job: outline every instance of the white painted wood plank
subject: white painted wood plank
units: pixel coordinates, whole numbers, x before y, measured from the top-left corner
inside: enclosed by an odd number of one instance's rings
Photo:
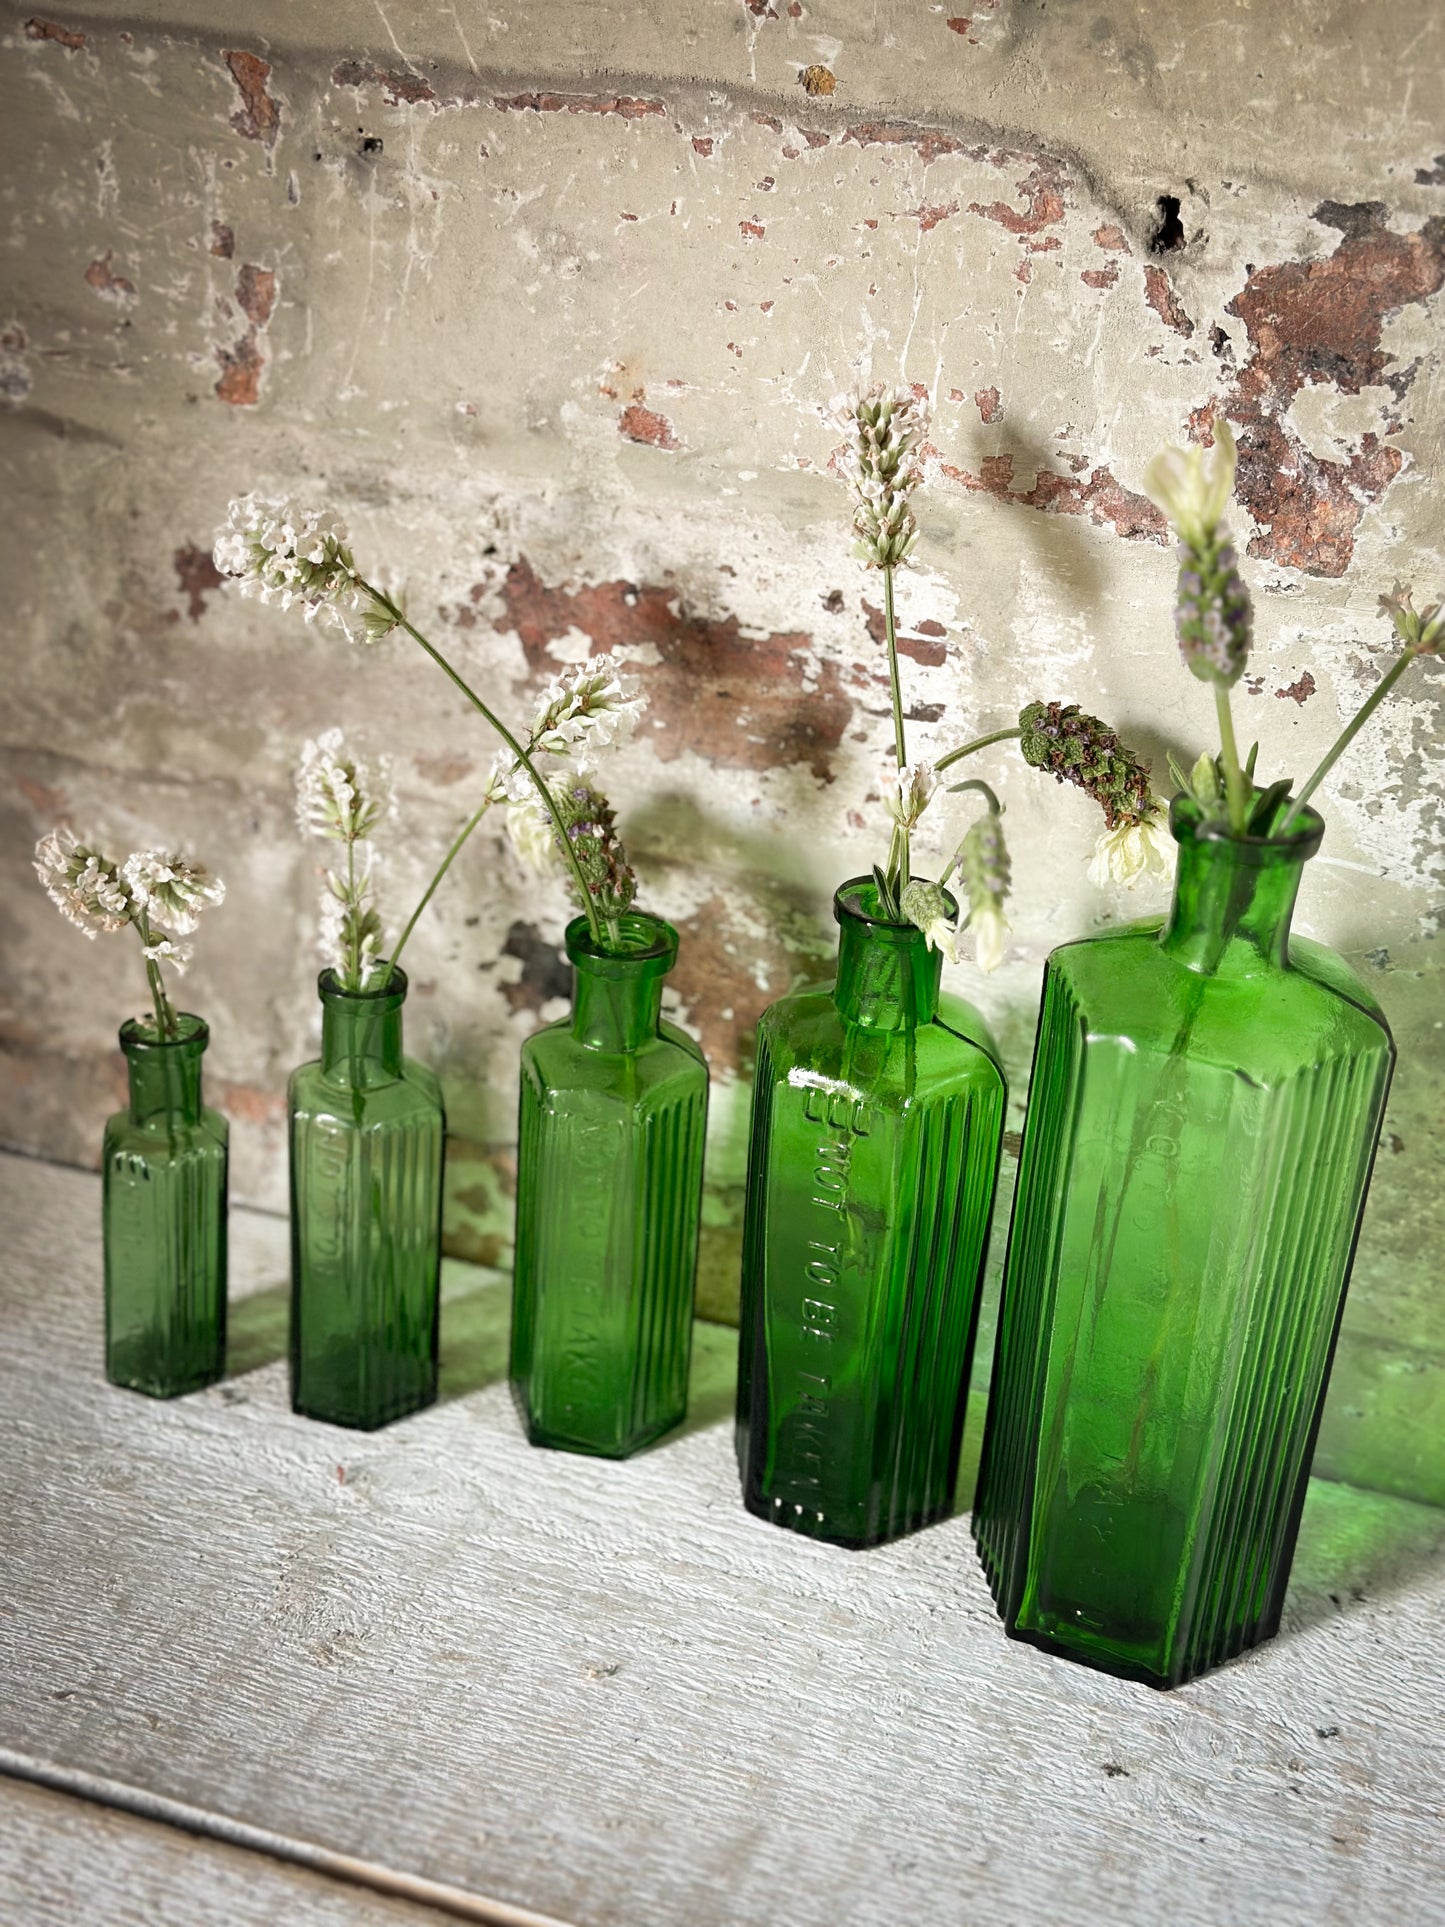
[[[0,1778],[0,1917],[8,1927],[201,1927],[201,1923],[224,1923],[226,1927],[403,1927],[447,1927],[447,1915],[333,1879],[49,1789]]]
[[[591,1927],[1018,1923],[1341,1927],[1367,1920],[1445,1921],[1445,1691],[1437,1658],[1445,1608],[1445,1514],[1335,1486],[1314,1487],[1283,1636],[1266,1649],[1172,1696],[1114,1682],[1003,1639],[961,1519],[863,1556],[795,1540],[740,1509],[727,1423],[732,1335],[700,1327],[699,1405],[682,1437],[622,1466],[530,1450],[501,1383],[506,1286],[452,1266],[444,1324],[450,1397],[434,1410],[367,1438],[293,1418],[279,1361],[185,1401],[157,1405],[100,1381],[96,1179],[10,1160],[0,1163],[0,1353],[6,1581],[0,1604],[0,1744]],[[234,1234],[253,1296],[280,1283],[277,1226],[237,1213]]]

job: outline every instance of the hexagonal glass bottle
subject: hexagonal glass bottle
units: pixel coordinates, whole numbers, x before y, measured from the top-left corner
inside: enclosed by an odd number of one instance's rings
[[[289,1084],[292,1231],[291,1392],[294,1411],[355,1429],[371,1430],[434,1402],[437,1384],[442,1165],[445,1124],[440,1087],[430,1070],[402,1054],[402,1006],[407,992],[406,974],[397,968],[384,988],[354,992],[343,989],[330,969],[319,976],[323,1021],[321,1057],[295,1070]]]
[[[622,951],[605,951],[594,945],[583,917],[569,925],[565,945],[576,972],[573,1014],[535,1033],[522,1047],[511,1372],[514,1397],[532,1443],[610,1457],[626,1457],[681,1422],[687,1401],[708,1085],[707,1065],[696,1043],[660,1016],[663,981],[676,959],[678,934],[658,917],[633,911],[620,919]]]
[[[873,881],[854,878],[834,897],[841,938],[835,987],[785,996],[760,1022],[745,1218],[737,1435],[744,1499],[750,1510],[782,1526],[847,1546],[871,1546],[937,1520],[952,1510],[969,1370],[1004,1121],[1006,1090],[995,1047],[980,1016],[959,1000],[939,996],[941,959],[917,929],[881,918]]]
[[[1066,1656],[1161,1688],[1176,1685],[1270,1636],[1277,1629],[1343,1300],[1394,1058],[1390,1032],[1375,1002],[1337,955],[1288,933],[1304,862],[1318,850],[1323,824],[1307,810],[1287,837],[1232,837],[1205,823],[1192,800],[1176,800],[1171,818],[1180,856],[1171,917],[1065,945],[1048,959],[973,1529],[1008,1632]]]
[[[161,1040],[132,1020],[119,1031],[129,1079],[129,1107],[108,1119],[103,1140],[103,1228],[106,1377],[117,1385],[159,1397],[172,1397],[211,1384],[222,1376],[226,1354],[228,1124],[202,1101],[202,1058],[210,1037],[202,1019],[181,1013],[175,1039]]]

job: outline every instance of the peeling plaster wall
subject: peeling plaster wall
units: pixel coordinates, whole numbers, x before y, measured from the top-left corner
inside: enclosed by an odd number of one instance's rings
[[[970,11],[845,0],[494,0],[492,7],[247,5],[218,36],[209,7],[145,1],[49,15],[7,8],[0,52],[5,148],[0,388],[10,646],[3,796],[5,1140],[86,1164],[122,1085],[113,1029],[137,994],[134,959],[61,926],[26,867],[35,836],[61,819],[124,844],[177,840],[226,875],[232,896],[202,937],[185,1002],[211,1017],[210,1088],[234,1121],[236,1195],[282,1206],[285,1073],[314,1047],[314,856],[293,833],[289,775],[301,738],[339,721],[396,757],[401,809],[383,876],[402,916],[475,796],[491,747],[432,666],[400,644],[364,652],[218,590],[208,548],[229,496],[251,487],[299,492],[342,511],[365,563],[405,584],[412,613],[516,716],[555,667],[607,646],[631,661],[652,697],[651,722],[611,778],[649,899],[684,931],[675,1010],[705,1041],[716,1079],[703,1302],[725,1312],[734,1281],[752,1024],[768,999],[829,969],[831,886],[880,854],[877,780],[890,736],[876,588],[852,562],[823,403],[862,376],[927,382],[938,402],[918,564],[902,589],[908,700],[920,752],[1008,723],[1033,696],[1078,699],[1115,719],[1153,754],[1195,755],[1213,728],[1208,693],[1178,670],[1169,635],[1173,564],[1138,478],[1153,447],[1220,405],[1236,423],[1259,646],[1238,709],[1267,769],[1307,770],[1376,673],[1388,638],[1373,603],[1398,574],[1441,589],[1439,295],[1445,276],[1445,18],[1432,0],[1068,4],[975,0]],[[1435,1260],[1441,1213],[1432,1152],[1444,1085],[1436,935],[1441,894],[1438,676],[1427,665],[1327,786],[1328,843],[1308,875],[1299,924],[1349,954],[1389,1009],[1402,1054],[1321,1449],[1324,1469],[1445,1501],[1445,1322]],[[484,831],[414,941],[408,1044],[443,1073],[453,1126],[448,1236],[460,1254],[505,1263],[517,1045],[563,1006],[562,905]],[[1022,1105],[1042,957],[1061,938],[1163,905],[1089,887],[1090,808],[1027,772],[1005,747],[978,765],[1006,794],[1017,881],[1008,964],[974,993],[996,1023]]]

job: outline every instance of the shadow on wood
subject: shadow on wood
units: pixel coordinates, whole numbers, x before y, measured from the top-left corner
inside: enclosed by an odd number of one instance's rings
[[[284,1282],[229,1302],[227,1318],[226,1376],[228,1380],[243,1376],[283,1359],[287,1356],[290,1286]]]

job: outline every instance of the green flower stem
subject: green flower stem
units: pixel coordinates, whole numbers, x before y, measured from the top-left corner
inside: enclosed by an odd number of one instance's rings
[[[502,721],[468,685],[445,658],[407,618],[390,597],[357,575],[355,585],[365,593],[420,645],[503,740],[527,773],[552,821],[565,857],[572,870],[581,904],[588,921],[590,935],[599,948],[605,948],[603,927],[555,801],[548,787],[538,773],[527,751]]]
[[[348,836],[346,840],[347,860],[347,908],[350,913],[344,960],[343,988],[356,991],[361,989],[361,978],[354,864],[355,838]]]
[[[1232,835],[1242,836],[1246,833],[1248,818],[1248,790],[1239,759],[1233,724],[1229,687],[1216,680],[1214,687],[1221,742],[1221,758],[1224,768],[1229,824]]]
[[[492,804],[493,798],[488,795],[454,840],[404,928],[390,958],[385,982],[389,983],[391,974],[416,924],[425,910],[455,858]]]
[[[894,596],[894,566],[886,562],[882,565],[885,627],[897,767],[901,770],[907,764],[907,756],[897,644]],[[896,826],[891,841],[888,878],[896,900],[911,878],[911,856],[909,834],[906,828]]]
[[[1276,834],[1285,835],[1314,792],[1419,652],[1413,648],[1407,648],[1387,672],[1341,733],[1301,790]]]
[[[950,752],[934,763],[935,772],[941,772],[957,762],[985,748],[1000,742],[1020,739],[1022,732],[1018,726],[1002,729],[969,741]]]
[[[178,1030],[174,1011],[165,993],[163,981],[158,963],[153,958],[145,957],[145,964],[148,984],[155,1012],[157,1036],[164,1041],[173,1040]],[[138,911],[135,924],[144,948],[148,948],[153,941],[146,912]]]

